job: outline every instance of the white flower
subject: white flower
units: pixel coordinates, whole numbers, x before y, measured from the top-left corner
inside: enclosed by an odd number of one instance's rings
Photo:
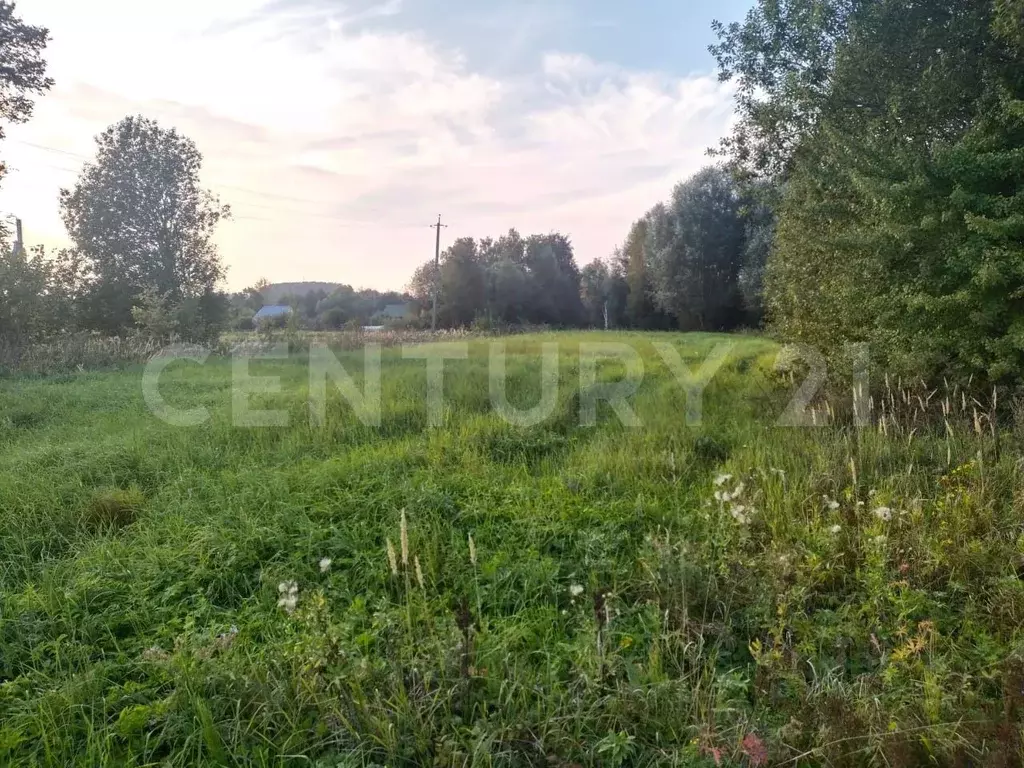
[[[720,474],[714,478],[714,484],[717,488],[723,485],[727,482],[731,480],[733,476],[730,474]]]
[[[824,498],[825,506],[830,510],[834,511],[840,508],[840,504],[835,500],[831,499],[827,497],[822,497]]]
[[[736,487],[732,493],[732,498],[735,499],[740,497],[742,493],[745,488],[745,483],[740,482]]]
[[[873,513],[877,518],[883,521],[887,521],[891,520],[892,516],[892,510],[888,507],[883,506],[875,509]]]
[[[325,573],[329,571],[332,563],[332,559],[325,557],[319,561],[319,568],[321,573]]]
[[[829,532],[833,535],[840,533],[842,529],[841,525],[836,524],[829,528]]]
[[[583,593],[584,589],[583,585],[576,584],[570,585],[569,591],[572,597],[578,597]]]
[[[785,479],[786,473],[781,469],[775,468],[771,468],[770,471],[771,473],[779,475],[783,479]]]
[[[723,502],[728,500],[727,498],[728,494],[725,492],[719,490],[714,492],[714,498],[718,501]]]
[[[299,588],[295,581],[281,582],[278,586],[278,590],[281,595],[278,601],[277,605],[289,614],[293,613],[297,608]]]
[[[731,509],[731,515],[738,524],[743,525],[747,525],[749,522],[749,516],[744,513],[745,507],[741,506],[737,506]]]

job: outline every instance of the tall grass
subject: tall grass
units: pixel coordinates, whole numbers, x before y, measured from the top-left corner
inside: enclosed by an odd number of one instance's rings
[[[0,384],[0,762],[11,765],[831,765],[1011,764],[1020,759],[1024,546],[1019,432],[1010,402],[974,401],[960,389],[875,381],[868,427],[854,427],[849,397],[816,402],[822,428],[779,428],[775,424],[797,384],[772,372],[776,350],[768,341],[745,337],[705,393],[703,424],[688,428],[682,391],[643,334],[546,334],[508,339],[508,396],[523,409],[539,400],[541,343],[560,342],[560,393],[553,417],[529,430],[508,426],[493,412],[487,393],[487,341],[472,341],[469,360],[446,362],[446,423],[427,428],[424,364],[386,349],[380,427],[365,427],[335,394],[322,428],[309,424],[305,359],[253,361],[252,375],[281,376],[281,392],[257,396],[259,407],[282,408],[293,416],[288,428],[242,429],[232,427],[230,362],[216,358],[170,368],[161,380],[161,394],[176,407],[206,406],[213,419],[193,429],[170,428],[146,412],[137,369]],[[625,341],[643,354],[647,376],[632,405],[645,426],[627,429],[604,407],[596,427],[579,427],[579,341]],[[710,335],[665,335],[691,366],[721,339]],[[361,371],[362,353],[340,353],[347,371]]]

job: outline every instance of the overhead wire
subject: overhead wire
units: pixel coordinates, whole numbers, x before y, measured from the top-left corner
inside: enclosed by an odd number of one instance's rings
[[[360,221],[353,221],[337,215],[268,205],[243,200],[229,203],[231,207],[251,208],[275,211],[292,216],[299,216],[333,221],[336,225],[348,227],[376,227],[383,226],[380,222]],[[220,182],[215,179],[208,179],[210,183],[219,188],[231,189],[245,193],[273,199],[277,199],[314,205],[335,205],[335,201],[309,199],[278,194]],[[8,141],[41,150],[79,159],[84,162],[88,162],[90,158],[77,153],[32,142],[14,139],[5,139]],[[274,222],[286,222],[288,218],[279,218],[246,215],[243,211],[243,215],[232,215],[232,219]],[[42,162],[42,166],[70,173],[79,173],[81,168],[69,168]],[[394,228],[418,228],[423,225],[416,223],[395,223],[385,225]],[[13,171],[22,172],[17,168],[8,168]]]

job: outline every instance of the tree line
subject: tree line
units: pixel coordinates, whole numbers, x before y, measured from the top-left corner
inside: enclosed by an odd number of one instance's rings
[[[949,376],[990,383],[1014,380],[1024,369],[1024,0],[761,0],[742,23],[716,26],[719,41],[713,48],[723,78],[735,81],[739,100],[736,127],[720,149],[742,181],[775,187],[776,234],[765,271],[765,298],[770,326],[781,339],[815,344],[839,360],[846,342],[868,342],[873,360],[888,369],[928,377]]]
[[[387,303],[409,302],[416,322],[426,324],[437,291],[439,324],[446,327],[519,325],[723,331],[765,325],[778,339],[811,343],[837,359],[847,342],[868,342],[875,362],[896,371],[1004,382],[1024,369],[1024,0],[760,0],[741,22],[714,25],[717,41],[711,48],[722,80],[735,85],[737,120],[711,163],[638,218],[609,257],[580,267],[565,233],[455,239],[438,264],[428,261],[416,270],[404,294],[357,291],[349,286],[288,299],[304,327],[333,328],[367,322]],[[73,247],[54,253],[10,247],[10,232],[0,227],[0,340],[24,341],[80,329],[116,335],[147,327],[189,338],[206,339],[224,327],[246,327],[263,298],[258,285],[230,297],[221,290],[224,268],[211,236],[231,210],[198,183],[202,157],[191,139],[142,117],[127,117],[97,137],[96,157],[57,201]],[[0,118],[9,123],[29,119],[33,100],[53,85],[45,74],[46,30],[22,23],[7,0],[0,0],[0,42],[9,60],[1,72]]]

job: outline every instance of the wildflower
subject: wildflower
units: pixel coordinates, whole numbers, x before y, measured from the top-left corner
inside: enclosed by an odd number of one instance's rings
[[[879,519],[886,522],[891,520],[893,514],[891,508],[883,506],[876,508],[872,513]]]
[[[740,482],[733,491],[731,495],[732,499],[736,499],[741,496],[745,488],[745,484],[742,482]]]
[[[153,646],[143,652],[142,657],[144,661],[155,662],[165,661],[171,657],[168,653],[158,646]]]
[[[715,499],[720,502],[725,502],[729,500],[729,494],[726,492],[720,491],[715,491],[714,496]]]
[[[225,650],[231,647],[239,631],[237,625],[232,625],[228,631],[218,635],[214,644],[216,649],[221,650]]]
[[[423,573],[419,562],[418,555],[414,557],[415,574],[419,585],[421,589],[425,589]]]
[[[837,524],[830,527],[829,531],[832,535],[836,535],[841,532],[842,526]]]
[[[398,576],[397,556],[393,544],[389,538],[386,540],[387,556],[391,572],[393,576]]]
[[[781,469],[775,468],[770,468],[770,473],[777,474],[780,478],[785,479],[786,475],[785,471]]]
[[[839,509],[840,505],[837,500],[830,499],[828,496],[824,497],[825,506],[830,510],[833,511]]]
[[[468,541],[470,561],[473,566],[477,566],[477,555],[475,545],[475,543],[471,532],[468,536]]]
[[[408,566],[409,560],[409,547],[408,536],[407,517],[405,509],[401,510],[400,535],[400,539],[402,559],[403,566]]]
[[[720,474],[714,478],[714,484],[716,487],[720,487],[734,478],[731,474]]]
[[[572,597],[578,597],[583,593],[584,589],[583,585],[576,584],[572,584],[569,589],[569,591]]]
[[[296,581],[281,582],[278,586],[278,591],[281,596],[278,601],[277,605],[289,614],[295,611],[297,606],[299,589]]]
[[[325,557],[319,560],[319,568],[321,573],[327,573],[330,569],[332,562],[330,558]]]
[[[731,510],[731,515],[738,524],[743,525],[749,524],[750,519],[748,514],[744,514],[747,509],[741,505],[736,505]]]

